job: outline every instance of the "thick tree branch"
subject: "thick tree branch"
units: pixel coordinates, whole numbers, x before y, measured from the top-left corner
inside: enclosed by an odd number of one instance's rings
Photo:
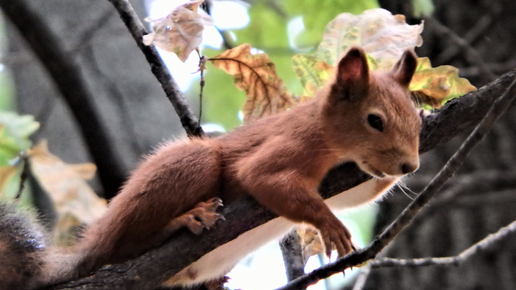
[[[52,78],[57,88],[70,109],[80,128],[85,142],[92,158],[98,169],[98,174],[106,196],[112,196],[117,192],[125,177],[125,173],[111,146],[109,135],[95,107],[92,95],[84,79],[80,69],[72,55],[64,49],[60,40],[50,29],[45,21],[23,0],[0,0],[0,6],[9,20],[14,24],[30,46]]]
[[[140,49],[143,53],[150,66],[153,73],[162,86],[168,99],[169,99],[180,119],[182,125],[189,136],[203,136],[203,131],[191,109],[188,104],[184,95],[175,81],[172,77],[153,45],[147,46],[142,43],[142,37],[148,33],[128,0],[108,0],[112,3]]]
[[[164,245],[136,259],[123,264],[105,268],[93,276],[47,289],[111,289],[117,287],[121,289],[153,289],[163,280],[177,272],[213,249],[236,238],[240,234],[266,222],[276,217],[249,197],[237,201],[224,208],[225,221],[212,230],[200,236],[196,236],[185,231],[179,233]],[[467,132],[478,124],[494,102],[507,88],[514,81],[516,70],[508,73],[492,83],[455,101],[450,102],[434,114],[425,119],[423,131],[421,137],[422,143],[420,149],[421,154],[447,141],[454,136]],[[354,164],[346,163],[333,170],[326,178],[320,192],[326,198],[330,197],[363,182],[368,179],[367,175],[360,172]],[[364,249],[346,257],[345,265],[339,264],[342,269],[351,265],[355,265],[365,257],[359,257]],[[364,258],[373,258],[375,254],[371,255]],[[376,243],[374,248],[379,247]]]

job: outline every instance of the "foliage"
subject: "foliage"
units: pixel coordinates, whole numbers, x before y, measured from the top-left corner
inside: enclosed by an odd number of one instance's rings
[[[458,69],[452,66],[446,65],[440,66],[432,69],[429,58],[418,58],[418,67],[410,85],[410,89],[413,95],[416,100],[435,108],[439,108],[446,101],[454,98],[459,97],[468,92],[475,90],[476,88],[470,84],[468,80],[458,76]]]
[[[39,128],[39,123],[34,120],[33,116],[27,115],[23,115],[21,116],[12,112],[0,112],[0,198],[6,195],[13,196],[17,190],[19,177],[23,166],[23,162],[21,158],[19,158],[20,153],[29,149],[32,143],[28,137]]]
[[[235,80],[235,85],[240,89],[245,91],[247,96],[243,109],[244,117],[244,122],[260,118],[267,115],[286,110],[296,102],[292,96],[286,89],[282,81],[276,74],[275,66],[271,61],[266,54],[261,54],[251,55],[251,45],[244,44],[223,53],[213,58],[209,59],[215,66],[224,70],[233,76]]]
[[[49,152],[45,141],[32,148],[32,142],[29,138],[39,127],[39,123],[35,121],[33,116],[27,115],[20,116],[12,112],[1,112],[0,117],[0,197],[4,199],[12,199],[18,192],[20,184],[20,175],[25,162],[29,162],[31,173],[42,188],[54,203],[58,216],[54,242],[61,245],[68,244],[73,232],[75,232],[78,226],[89,223],[100,216],[106,210],[106,201],[97,197],[86,181],[94,176],[96,168],[92,163],[73,165],[67,164]],[[24,192],[24,205],[30,199],[25,196],[27,192]],[[28,158],[20,158],[22,154]]]
[[[268,56],[275,65],[277,74],[293,94],[299,96],[303,94],[303,88],[292,67],[292,57],[301,50],[305,51],[314,49],[321,39],[324,26],[343,10],[358,14],[367,9],[378,7],[377,0],[355,1],[328,0],[323,2],[310,0],[306,1],[293,1],[289,0],[277,1],[262,0],[253,2],[249,9],[250,23],[244,28],[231,30],[236,40],[234,44],[250,43],[253,47],[260,51],[266,52]],[[220,80],[225,78],[218,70],[208,69],[206,77],[206,85],[205,92],[209,92],[205,98],[205,109],[202,116],[209,122],[214,122],[222,125],[228,130],[241,123],[237,118],[241,109],[238,105],[243,104],[245,100],[237,98],[246,96],[240,92],[236,92],[234,87],[227,86]],[[290,28],[292,21],[301,18],[305,27],[298,33],[293,33]],[[204,49],[203,53],[210,57],[222,53],[224,49],[217,51],[210,49]]]
[[[299,54],[294,56],[292,60],[294,71],[302,83],[306,97],[312,97],[315,93],[333,74],[335,64],[350,46],[361,46],[368,55],[369,64],[372,70],[383,71],[389,70],[407,49],[411,49],[422,44],[421,34],[424,25],[408,25],[403,15],[393,15],[388,11],[380,8],[367,10],[360,15],[345,13],[339,15],[327,25],[322,40],[314,54]],[[249,45],[245,44],[210,59],[216,66],[221,67],[234,76],[237,87],[245,91],[247,95],[246,102],[243,109],[245,121],[288,108],[294,103],[294,97],[283,88],[283,83],[276,74],[274,66],[266,54],[251,55]],[[458,77],[458,70],[451,66],[443,66],[432,68],[428,58],[419,58],[419,64],[410,85],[413,96],[419,101],[437,109],[447,100],[462,95],[475,89],[467,80]],[[259,74],[252,69],[259,66],[273,69],[261,69]],[[264,79],[273,86],[265,85]],[[259,76],[251,79],[250,75]],[[219,62],[223,59],[224,63]]]
[[[99,198],[86,181],[94,177],[96,166],[91,163],[77,164],[73,165],[65,163],[59,158],[49,152],[46,141],[45,140],[32,148],[29,152],[31,171],[36,178],[41,187],[48,195],[53,202],[58,215],[56,229],[54,232],[54,243],[61,245],[66,245],[70,244],[78,227],[84,224],[89,224],[101,216],[107,208],[107,202],[103,199]]]
[[[205,26],[213,25],[211,18],[207,15],[202,15],[197,12],[198,7],[204,0],[196,0],[177,7],[167,16],[156,20],[146,19],[147,21],[152,23],[152,32],[143,37],[143,44],[148,45],[153,44],[166,51],[175,53],[182,62],[186,61],[192,51],[198,47],[202,41],[202,33]]]
[[[0,166],[4,166],[9,165],[12,160],[17,157],[19,153],[30,148],[32,143],[28,137],[39,128],[39,123],[34,120],[33,116],[28,115],[20,116],[11,112],[0,112]]]

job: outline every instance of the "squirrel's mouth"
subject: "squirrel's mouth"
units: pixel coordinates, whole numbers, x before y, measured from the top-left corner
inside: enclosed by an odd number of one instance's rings
[[[386,174],[379,170],[372,168],[371,167],[372,171],[373,172],[367,172],[372,175],[373,175],[373,177],[379,178],[383,178],[387,176]]]
[[[360,166],[362,170],[376,178],[383,178],[387,177],[387,174],[386,174],[380,170],[377,169],[373,167],[365,161],[363,163],[362,161],[362,166]]]

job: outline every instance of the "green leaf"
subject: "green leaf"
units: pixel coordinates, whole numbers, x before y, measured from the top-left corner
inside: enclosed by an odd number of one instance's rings
[[[21,151],[29,149],[32,143],[28,137],[33,133],[39,129],[39,122],[35,121],[33,116],[29,115],[19,115],[15,113],[11,112],[0,112],[0,124],[5,130],[4,134],[0,135],[4,137],[10,145],[13,142],[8,140],[13,140],[18,151]],[[0,139],[0,143],[2,142]]]

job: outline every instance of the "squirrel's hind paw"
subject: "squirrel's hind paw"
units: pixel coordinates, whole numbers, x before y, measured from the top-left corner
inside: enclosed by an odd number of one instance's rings
[[[203,229],[209,229],[215,225],[218,220],[225,220],[223,216],[215,211],[220,207],[223,206],[222,200],[219,198],[213,198],[205,202],[200,202],[192,209],[171,221],[168,226],[168,230],[174,229],[178,229],[182,227],[186,227],[192,232],[197,235],[201,234]]]

